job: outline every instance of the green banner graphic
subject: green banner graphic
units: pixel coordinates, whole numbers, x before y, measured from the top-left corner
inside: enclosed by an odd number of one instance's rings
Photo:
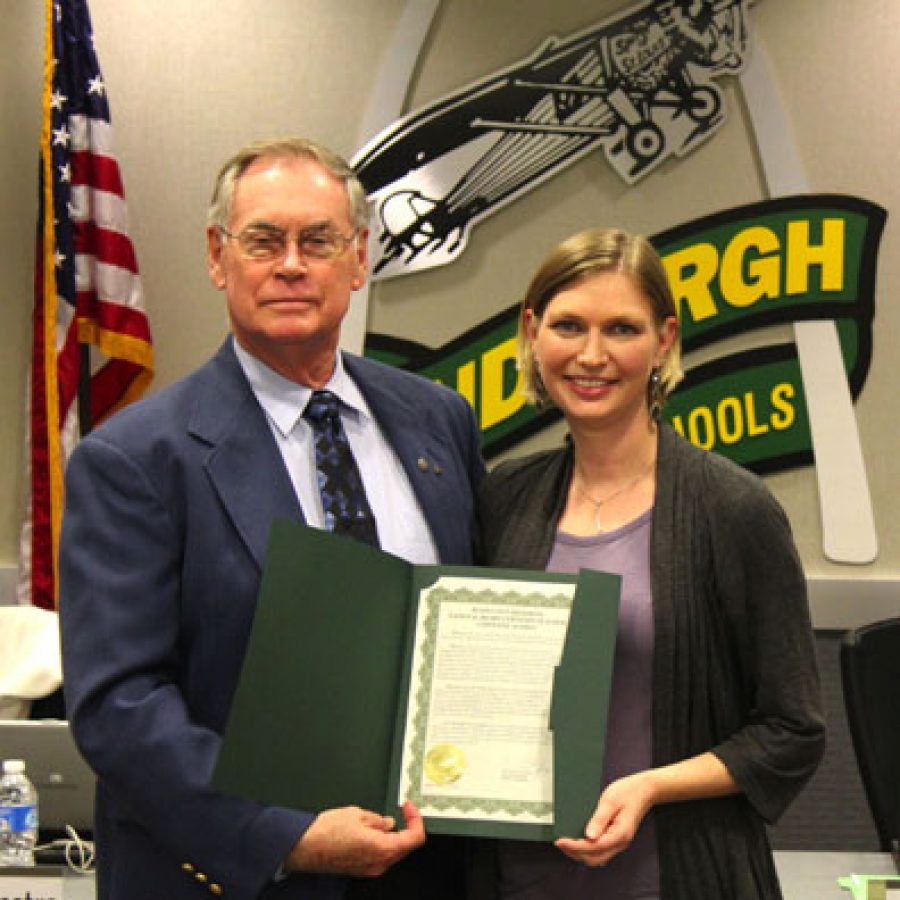
[[[837,195],[800,195],[740,207],[691,222],[651,238],[664,261],[679,311],[687,377],[670,399],[664,414],[679,432],[699,446],[716,451],[757,472],[773,472],[813,462],[802,378],[795,347],[782,326],[798,321],[828,319],[836,322],[849,384],[854,400],[864,386],[871,358],[877,252],[886,214],[881,207],[859,198]],[[369,333],[365,354],[454,387],[469,400],[479,418],[486,458],[491,458],[559,419],[558,410],[538,410],[526,402],[519,389],[515,336],[519,307],[515,304],[439,348],[431,348],[398,337]],[[771,344],[734,350],[742,336],[770,328],[778,334]],[[691,367],[690,353],[701,350],[712,360]],[[715,347],[728,338],[728,351],[715,358]]]

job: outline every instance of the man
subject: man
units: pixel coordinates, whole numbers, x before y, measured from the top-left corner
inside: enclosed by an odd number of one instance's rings
[[[60,559],[61,611],[66,699],[75,739],[99,777],[96,819],[100,900],[184,900],[203,896],[313,898],[342,897],[349,876],[376,877],[426,840],[421,819],[410,805],[401,831],[377,813],[348,807],[313,815],[216,794],[208,787],[251,627],[270,524],[280,516],[323,527],[329,515],[318,492],[313,427],[302,415],[313,390],[326,388],[339,398],[340,418],[361,474],[381,548],[416,562],[471,563],[474,491],[483,475],[474,416],[460,395],[415,376],[338,351],[340,328],[352,294],[366,279],[367,211],[364,190],[344,161],[309,141],[282,140],[247,147],[224,166],[216,183],[207,230],[209,275],[226,296],[232,333],[213,359],[180,382],[119,414],[81,442],[69,463]],[[416,885],[406,867],[434,849],[433,841],[388,874],[404,873],[403,887],[380,888],[381,896],[439,896],[447,877],[435,874],[433,889]]]

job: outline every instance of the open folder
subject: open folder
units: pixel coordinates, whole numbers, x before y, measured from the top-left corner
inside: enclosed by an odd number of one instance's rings
[[[295,523],[280,521],[273,525],[255,619],[241,676],[213,778],[215,789],[310,812],[354,804],[398,817],[402,802],[411,798],[421,810],[429,832],[541,840],[581,835],[600,793],[620,591],[620,576],[583,570],[577,576],[528,571],[413,564],[360,543]]]

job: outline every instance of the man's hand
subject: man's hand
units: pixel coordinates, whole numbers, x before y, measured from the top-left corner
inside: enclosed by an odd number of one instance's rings
[[[427,839],[422,818],[414,804],[408,802],[403,805],[406,828],[394,832],[394,819],[356,807],[348,807],[325,811],[318,815],[286,860],[285,867],[289,871],[335,874],[357,877],[377,877]]]

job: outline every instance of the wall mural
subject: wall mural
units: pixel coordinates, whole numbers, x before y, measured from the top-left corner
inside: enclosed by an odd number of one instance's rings
[[[719,77],[739,76],[768,188],[776,199],[717,213],[652,237],[666,265],[678,304],[685,353],[702,351],[667,407],[666,416],[686,438],[763,474],[816,463],[825,555],[836,562],[867,563],[877,556],[877,539],[852,405],[865,383],[870,361],[877,251],[886,213],[877,205],[855,197],[809,194],[764,51],[756,39],[751,58],[747,0],[658,0],[638,4],[572,36],[548,38],[531,56],[401,118],[366,144],[353,160],[373,202],[372,277],[375,281],[450,263],[463,252],[474,225],[593,151],[600,149],[619,176],[631,186],[669,157],[686,155],[716,132],[726,118]],[[468,398],[478,414],[488,460],[560,419],[556,410],[529,407],[520,392],[515,360],[516,307],[509,307],[439,348],[427,347],[397,336],[367,333],[365,353],[448,384]],[[723,339],[748,335],[748,349],[716,350]]]
[[[639,6],[605,23],[562,40],[552,36],[530,57],[403,118],[377,136],[355,156],[354,165],[371,198],[375,212],[378,243],[371,267],[374,280],[452,262],[463,250],[473,225],[601,146],[612,166],[627,183],[634,183],[673,154],[683,156],[712,135],[724,120],[722,95],[712,78],[741,71],[747,46],[746,0],[667,1]]]

